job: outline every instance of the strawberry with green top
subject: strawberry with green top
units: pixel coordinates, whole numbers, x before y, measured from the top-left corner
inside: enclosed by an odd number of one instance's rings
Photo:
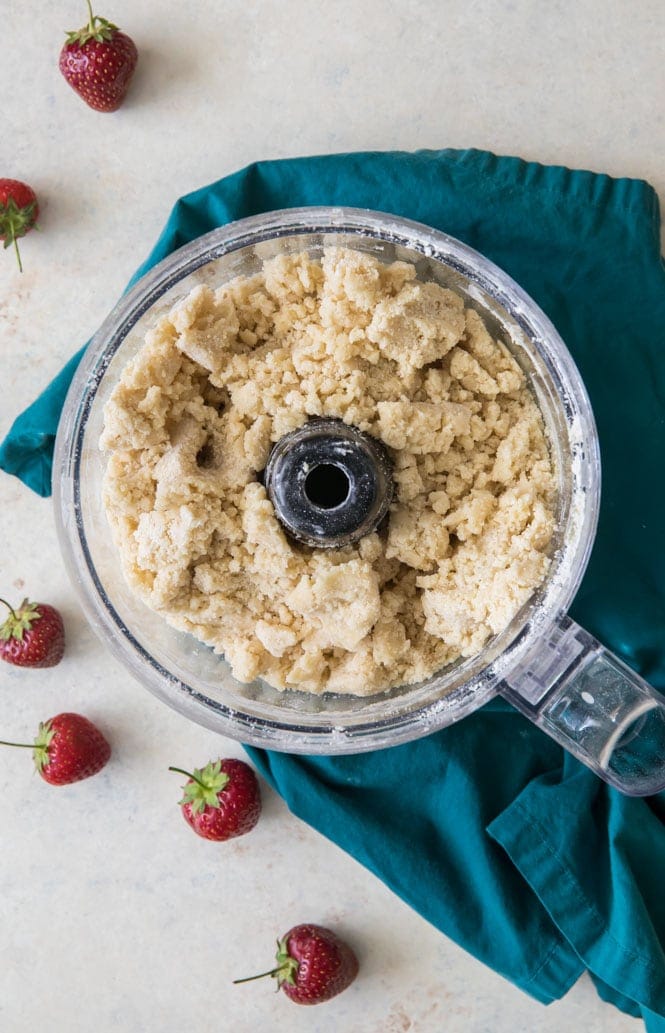
[[[89,14],[88,24],[78,30],[67,33],[67,39],[60,52],[59,67],[65,79],[90,107],[98,111],[112,112],[118,109],[124,100],[138,60],[138,51],[132,39],[107,20],[93,14],[90,0],[86,0]]]
[[[35,668],[45,668],[57,665],[64,655],[65,637],[63,620],[58,610],[47,604],[30,602],[26,599],[15,610],[4,599],[0,600],[9,610],[9,614],[0,628],[0,658],[16,666]]]
[[[187,776],[189,780],[184,787],[180,804],[185,820],[198,835],[208,840],[223,841],[242,835],[252,830],[258,821],[261,810],[261,800],[259,784],[253,769],[241,760],[231,758],[208,763],[204,768],[190,772],[172,766],[168,769]]]
[[[319,1004],[329,1000],[346,989],[356,978],[359,968],[358,960],[352,949],[330,929],[314,924],[301,924],[292,928],[277,943],[276,966],[270,970],[255,976],[234,980],[236,984],[270,976],[276,979],[277,985],[294,1003],[305,1005]]]
[[[29,232],[35,225],[39,212],[39,208],[36,196],[31,187],[21,181],[7,178],[0,178],[0,238],[3,242],[5,249],[13,245],[20,271],[23,271],[22,263],[18,244],[18,240]]]
[[[51,785],[61,785],[70,784],[92,776],[101,770],[111,757],[111,746],[96,726],[82,715],[66,712],[57,715],[45,722],[40,723],[37,736],[32,744],[0,741],[0,745],[32,749],[36,769],[42,778]]]

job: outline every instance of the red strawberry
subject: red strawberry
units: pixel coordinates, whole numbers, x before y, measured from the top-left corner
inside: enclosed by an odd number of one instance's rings
[[[39,725],[38,734],[33,744],[0,742],[0,746],[5,745],[32,748],[36,769],[45,781],[53,785],[69,784],[94,775],[104,767],[111,755],[111,748],[102,734],[86,717],[73,713],[62,713]]]
[[[39,212],[39,208],[36,196],[31,187],[20,181],[12,179],[0,178],[0,238],[4,243],[5,249],[13,245],[14,247],[20,271],[22,271],[22,265],[18,243],[19,238],[26,235],[35,225]]]
[[[345,990],[354,980],[358,972],[358,961],[352,949],[328,928],[312,924],[302,924],[292,928],[279,942],[276,956],[277,967],[260,975],[233,981],[238,984],[269,975],[277,979],[277,984],[294,1003],[311,1005],[325,1002]]]
[[[45,668],[57,665],[63,657],[65,645],[65,633],[61,615],[55,608],[47,604],[29,602],[26,598],[15,611],[5,600],[0,599],[9,608],[10,613],[0,628],[0,657],[6,661],[17,666],[37,668]]]
[[[261,801],[259,784],[252,768],[242,761],[235,759],[224,759],[208,763],[204,769],[196,769],[191,773],[173,766],[168,769],[188,776],[189,780],[184,788],[184,794],[180,803],[185,820],[199,836],[209,840],[224,841],[251,831],[258,821],[261,810]]]
[[[93,14],[90,0],[86,0],[89,14],[89,23],[79,30],[67,33],[67,40],[60,53],[59,68],[65,79],[90,107],[98,111],[109,112],[117,110],[123,102],[138,60],[138,52],[133,40],[112,23]]]

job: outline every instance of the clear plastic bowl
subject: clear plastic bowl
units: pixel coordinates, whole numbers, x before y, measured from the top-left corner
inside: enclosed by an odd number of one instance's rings
[[[56,443],[54,485],[58,531],[65,562],[88,620],[114,653],[146,688],[183,715],[239,741],[284,751],[317,754],[349,753],[389,746],[428,734],[465,716],[498,692],[502,683],[565,613],[586,567],[596,528],[600,479],[597,436],[588,397],[574,363],[551,322],[511,278],[477,252],[445,234],[399,217],[364,210],[317,207],[279,211],[232,223],[191,242],[157,265],[121,299],[92,340],[68,392]],[[507,628],[474,657],[454,663],[423,683],[405,686],[368,698],[329,694],[317,696],[295,691],[278,692],[261,681],[243,685],[234,678],[226,661],[190,636],[171,628],[135,596],[125,583],[101,501],[101,485],[106,459],[99,446],[104,406],[124,366],[141,345],[147,328],[197,284],[221,285],[232,277],[257,273],[265,260],[282,252],[319,254],[329,245],[347,246],[370,253],[385,263],[398,259],[414,263],[420,280],[433,280],[456,291],[479,312],[491,331],[505,342],[526,374],[544,418],[558,480],[558,509],[549,576]]]

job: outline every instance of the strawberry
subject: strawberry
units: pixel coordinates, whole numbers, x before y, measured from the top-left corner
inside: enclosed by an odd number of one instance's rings
[[[124,100],[138,60],[138,52],[133,40],[112,23],[93,14],[90,0],[86,0],[89,14],[88,24],[79,30],[67,33],[67,39],[60,52],[59,67],[64,78],[92,109],[104,112],[112,112],[118,109]]]
[[[26,235],[35,225],[39,212],[39,208],[36,196],[31,187],[21,181],[5,178],[0,178],[0,238],[4,243],[5,249],[13,245],[17,259],[20,271],[22,271],[22,265],[18,242],[19,238]]]
[[[304,1005],[311,1005],[325,1002],[345,990],[354,980],[358,972],[358,961],[352,949],[329,929],[315,924],[302,924],[294,927],[279,940],[276,958],[277,966],[269,971],[256,976],[235,980],[236,984],[270,975],[277,980],[277,985],[293,1002]]]
[[[63,657],[65,645],[65,633],[61,615],[55,608],[47,604],[29,602],[26,598],[15,611],[5,600],[0,599],[9,609],[9,615],[0,627],[0,657],[6,661],[17,666],[37,668],[45,668],[57,665]]]
[[[195,769],[192,773],[171,766],[169,770],[186,775],[189,780],[184,787],[184,795],[180,802],[184,818],[197,834],[208,840],[224,841],[251,831],[258,821],[261,810],[261,799],[259,785],[253,769],[241,760],[231,758],[208,763],[203,769]]]
[[[36,769],[42,778],[51,785],[63,785],[73,783],[94,775],[104,767],[111,755],[110,745],[100,731],[87,718],[75,713],[61,713],[45,722],[39,724],[38,734],[33,744],[7,742],[1,741],[0,745],[4,745],[31,748]]]

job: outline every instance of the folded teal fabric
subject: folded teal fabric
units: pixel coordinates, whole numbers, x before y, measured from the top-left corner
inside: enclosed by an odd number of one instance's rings
[[[507,705],[497,701],[452,727],[414,743],[352,757],[299,757],[247,748],[253,760],[295,814],[347,850],[446,935],[544,1004],[563,995],[585,969],[589,971],[602,999],[643,1020],[650,1033],[665,1033],[665,795],[632,800],[607,787]],[[662,473],[665,450],[665,275],[659,249],[659,215],[656,195],[648,183],[529,163],[473,150],[359,153],[258,163],[177,201],[158,243],[134,279],[180,245],[228,221],[281,207],[334,204],[373,208],[413,218],[450,233],[486,254],[516,279],[550,316],[574,355],[589,391],[599,427],[604,479],[599,531],[589,568],[570,613],[659,689],[665,690],[665,488]],[[62,404],[80,352],[14,425],[0,449],[0,465],[41,494],[49,494],[53,443]]]

